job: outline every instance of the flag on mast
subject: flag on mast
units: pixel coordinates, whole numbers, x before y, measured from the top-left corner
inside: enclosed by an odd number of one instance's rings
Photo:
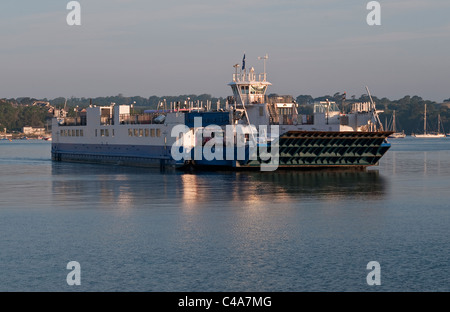
[[[242,70],[245,70],[245,52],[243,57],[242,64]]]

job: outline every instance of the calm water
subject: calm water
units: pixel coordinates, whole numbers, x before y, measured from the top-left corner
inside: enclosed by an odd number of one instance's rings
[[[38,141],[0,142],[0,291],[289,291],[450,291],[450,138],[430,140],[407,138],[393,141],[393,146],[378,166],[364,172],[214,173],[187,174],[178,172],[84,164],[52,163],[50,159],[50,143]],[[381,286],[367,286],[367,263],[376,260],[381,264]],[[66,264],[77,260],[81,266],[81,286],[68,286]]]

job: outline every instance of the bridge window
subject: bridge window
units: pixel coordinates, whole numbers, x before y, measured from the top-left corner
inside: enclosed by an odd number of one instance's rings
[[[266,88],[266,86],[251,86],[250,89],[250,94],[258,94],[260,95],[265,94]]]

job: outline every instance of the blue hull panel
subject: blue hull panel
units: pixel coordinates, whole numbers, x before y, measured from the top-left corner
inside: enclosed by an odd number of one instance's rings
[[[182,166],[185,162],[177,162],[173,160],[170,154],[170,148],[162,146],[124,145],[90,144],[78,144],[52,143],[52,160],[57,161],[96,163],[146,167]]]

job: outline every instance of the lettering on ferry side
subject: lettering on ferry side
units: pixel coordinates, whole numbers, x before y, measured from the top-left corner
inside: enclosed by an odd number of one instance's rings
[[[67,276],[66,280],[68,285],[70,286],[74,286],[74,285],[78,286],[81,285],[81,267],[79,262],[75,261],[72,261],[67,264],[67,268],[68,270],[72,270]]]
[[[367,270],[372,270],[367,276],[366,280],[368,285],[371,286],[377,285],[377,286],[381,285],[381,267],[378,261],[372,261],[367,264]]]
[[[79,2],[77,1],[70,1],[67,5],[67,10],[71,10],[68,14],[66,20],[68,25],[71,26],[80,26],[81,24],[81,6]]]
[[[377,25],[377,26],[381,25],[381,6],[379,2],[377,1],[369,1],[366,6],[367,10],[372,10],[367,16],[366,20],[368,25],[371,26]]]

